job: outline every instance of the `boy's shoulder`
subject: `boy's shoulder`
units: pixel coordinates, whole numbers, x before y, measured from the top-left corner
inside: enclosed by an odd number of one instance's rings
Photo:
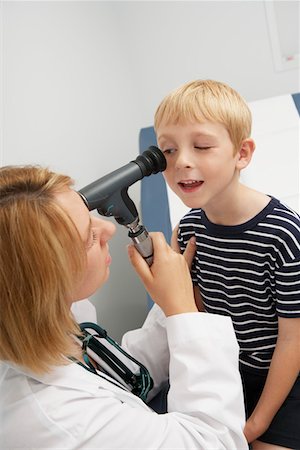
[[[187,242],[191,237],[196,235],[197,233],[201,233],[205,232],[205,226],[203,223],[203,209],[192,209],[183,216],[179,222],[178,233],[178,237],[179,243]]]
[[[268,214],[269,219],[279,220],[283,226],[285,225],[288,229],[290,225],[291,227],[292,225],[293,229],[296,227],[300,227],[300,215],[290,207],[281,201],[273,197],[272,199],[273,207],[272,211]]]
[[[197,219],[201,218],[202,214],[203,214],[203,210],[200,208],[192,208],[185,214],[181,220],[183,220],[187,219],[187,220],[191,218],[197,218]]]
[[[267,235],[274,245],[277,247],[285,262],[300,261],[300,215],[290,207],[279,200],[272,198],[273,208],[262,222],[258,224],[257,231],[257,236],[262,239]]]
[[[192,209],[185,214],[181,219],[180,222],[180,226],[184,225],[185,224],[195,224],[200,223],[203,217],[203,210],[199,208],[200,209]]]
[[[185,214],[180,221],[179,228],[186,231],[189,229],[202,228],[206,228],[212,232],[219,234],[226,232],[226,236],[232,234],[242,234],[248,231],[265,232],[277,235],[294,236],[300,243],[300,215],[290,207],[275,197],[271,197],[269,204],[258,214],[247,222],[243,224],[235,226],[224,226],[211,224],[202,209],[192,209]]]

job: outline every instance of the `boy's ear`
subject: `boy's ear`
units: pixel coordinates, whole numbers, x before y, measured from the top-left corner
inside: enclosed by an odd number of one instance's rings
[[[255,143],[253,139],[249,138],[248,138],[244,140],[243,141],[239,150],[237,153],[237,157],[238,157],[236,165],[237,169],[240,170],[244,169],[250,162],[252,158],[253,153],[255,149]]]

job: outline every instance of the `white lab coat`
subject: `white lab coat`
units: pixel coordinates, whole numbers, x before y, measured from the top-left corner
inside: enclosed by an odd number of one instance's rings
[[[51,373],[39,376],[8,363],[0,363],[0,450],[9,449],[106,449],[149,449],[246,450],[248,446],[243,435],[244,420],[242,390],[238,367],[238,348],[230,318],[202,313],[187,313],[166,318],[158,307],[154,305],[142,329],[127,333],[124,338],[124,345],[133,355],[147,366],[154,379],[156,387],[169,377],[171,386],[168,396],[168,413],[160,415],[154,412],[136,396],[109,381],[109,377],[92,374],[75,363],[53,368]]]
[[[97,323],[97,314],[95,306],[91,303],[89,299],[82,299],[84,300],[77,301],[72,303],[71,310],[74,317],[77,322],[77,323],[86,322],[92,322]]]

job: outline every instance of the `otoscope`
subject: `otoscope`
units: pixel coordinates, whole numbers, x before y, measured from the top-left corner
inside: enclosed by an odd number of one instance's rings
[[[166,170],[166,161],[162,152],[156,146],[151,146],[135,159],[127,164],[95,181],[78,191],[87,207],[90,211],[96,209],[100,215],[107,216],[113,216],[118,223],[125,226],[129,229],[128,234],[136,248],[150,266],[153,261],[153,252],[152,241],[145,227],[139,223],[139,216],[134,203],[130,198],[128,194],[128,187],[144,177]]]

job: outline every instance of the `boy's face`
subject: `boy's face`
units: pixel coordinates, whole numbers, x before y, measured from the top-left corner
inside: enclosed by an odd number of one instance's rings
[[[208,209],[224,205],[229,202],[239,178],[239,172],[237,165],[239,158],[239,151],[234,156],[234,149],[233,144],[226,129],[222,124],[210,122],[192,123],[180,125],[176,124],[161,125],[157,130],[157,141],[167,160],[167,168],[164,173],[166,181],[170,187],[188,207]]]

